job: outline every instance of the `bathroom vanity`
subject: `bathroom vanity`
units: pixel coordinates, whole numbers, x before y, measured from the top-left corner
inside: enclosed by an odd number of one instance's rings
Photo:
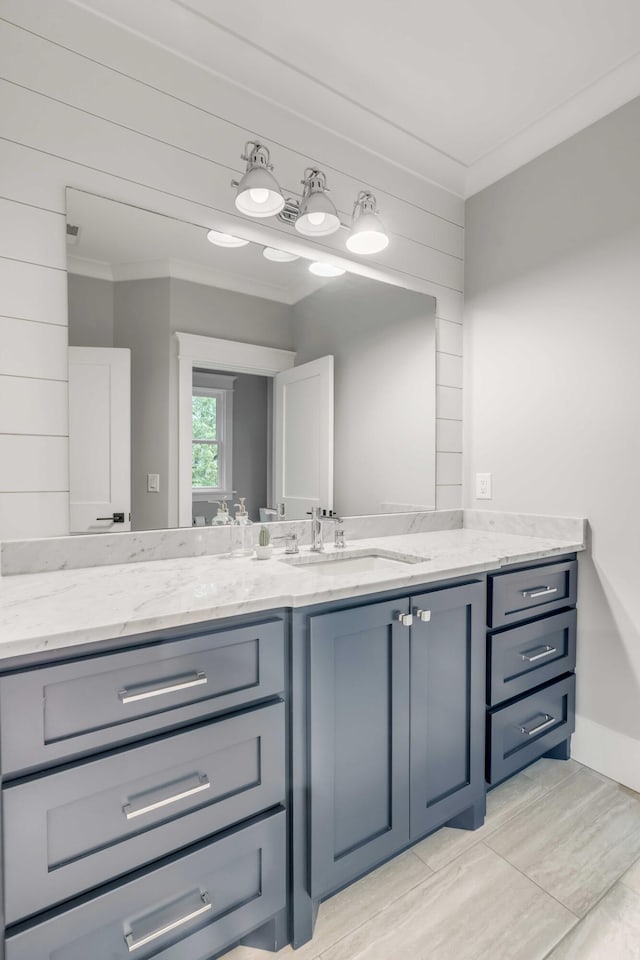
[[[567,757],[574,724],[576,555],[584,543],[461,529],[358,542],[359,553],[394,549],[423,559],[365,573],[325,572],[281,562],[198,558],[2,578],[3,636],[0,687],[5,955],[8,960],[110,960],[127,957],[208,960],[239,942],[273,950],[310,939],[318,902],[444,824],[470,830],[483,823],[486,789],[542,755]],[[19,620],[13,615],[29,594],[32,600]],[[46,635],[46,619],[61,625]]]

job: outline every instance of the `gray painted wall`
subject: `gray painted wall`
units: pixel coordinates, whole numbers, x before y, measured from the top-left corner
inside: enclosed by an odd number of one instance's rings
[[[332,353],[335,358],[335,433],[334,468],[335,510],[344,515],[380,513],[386,503],[435,506],[435,301],[430,297],[347,274],[294,304],[296,365]]]
[[[168,444],[169,400],[168,386],[170,355],[169,292],[169,279],[158,279],[118,282],[115,286],[115,346],[131,348],[132,367],[132,530],[166,529],[168,523],[170,477]],[[160,473],[160,493],[147,493],[147,473]]]
[[[587,516],[592,529],[592,555],[580,561],[576,757],[640,790],[640,593],[637,582],[640,515],[637,496],[640,490],[640,391],[640,99],[635,100],[469,200],[466,218],[465,396],[466,504],[504,510]],[[493,472],[494,499],[491,503],[474,501],[474,472]]]
[[[91,278],[69,273],[68,278],[69,345],[88,347],[114,347],[114,284],[108,280]]]
[[[203,336],[216,337],[284,349],[293,349],[293,320],[291,306],[262,298],[177,279],[171,279],[171,332],[180,331]]]

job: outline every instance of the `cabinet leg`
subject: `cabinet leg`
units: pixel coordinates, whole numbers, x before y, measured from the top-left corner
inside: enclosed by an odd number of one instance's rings
[[[454,828],[469,830],[473,830],[477,829],[483,825],[486,813],[486,797],[484,794],[483,797],[470,807],[446,823],[446,826]]]
[[[544,754],[544,757],[559,760],[566,760],[570,759],[571,753],[571,736]]]
[[[287,909],[281,911],[271,920],[243,938],[242,945],[272,952],[277,952],[289,943]]]

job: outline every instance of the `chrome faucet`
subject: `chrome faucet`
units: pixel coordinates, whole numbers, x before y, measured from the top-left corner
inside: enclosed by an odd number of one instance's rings
[[[323,541],[322,518],[322,512],[320,507],[314,506],[310,512],[312,519],[312,541],[311,550],[315,552],[323,552],[324,548]]]
[[[342,519],[338,517],[331,511],[327,511],[315,505],[309,513],[312,519],[312,540],[311,551],[316,552],[324,552],[323,533],[323,520],[328,520],[338,524],[342,524]],[[336,547],[344,547],[344,537],[343,530],[339,532],[343,535],[339,538],[337,529],[336,534],[335,543]]]

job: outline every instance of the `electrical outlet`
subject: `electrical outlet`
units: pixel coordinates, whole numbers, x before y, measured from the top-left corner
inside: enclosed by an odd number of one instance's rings
[[[153,474],[151,473],[147,475],[147,489],[149,493],[159,493],[160,489],[160,481],[159,474]]]
[[[491,473],[476,473],[476,499],[492,499],[492,492]]]

